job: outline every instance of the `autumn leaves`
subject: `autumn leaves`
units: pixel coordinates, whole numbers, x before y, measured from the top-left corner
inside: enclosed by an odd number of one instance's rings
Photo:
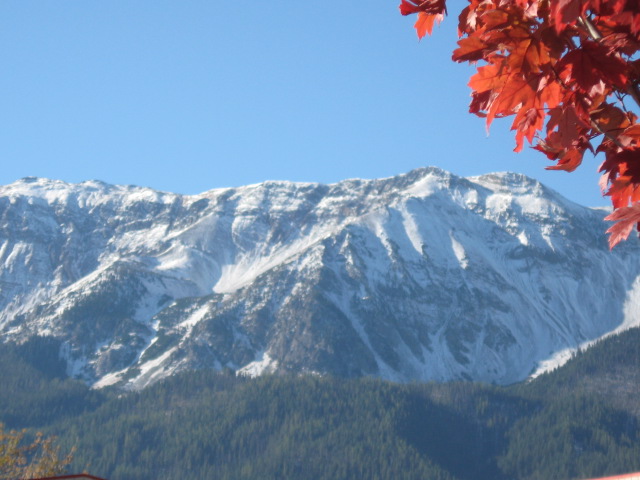
[[[485,118],[488,128],[495,118],[514,116],[511,128],[515,133],[516,151],[521,151],[526,140],[555,163],[548,169],[573,171],[580,165],[586,151],[604,154],[605,159],[600,168],[603,175],[602,186],[616,210],[608,219],[618,222],[608,230],[611,248],[627,237],[640,219],[640,127],[636,113],[640,104],[640,58],[640,5],[638,0],[470,0],[459,16],[459,46],[453,53],[453,61],[480,63],[469,83],[473,93],[469,112]],[[403,15],[416,13],[418,17],[415,27],[420,38],[432,31],[434,24],[442,19],[446,11],[445,0],[402,0],[400,10]]]

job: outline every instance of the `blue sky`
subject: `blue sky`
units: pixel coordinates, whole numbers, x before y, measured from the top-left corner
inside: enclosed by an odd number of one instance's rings
[[[55,1],[9,0],[0,3],[0,114],[3,122],[0,131],[0,185],[27,176],[39,176],[75,182],[92,179],[121,184],[132,184],[181,193],[198,193],[212,188],[244,185],[272,179],[331,183],[348,178],[375,178],[396,175],[421,166],[434,165],[462,176],[509,170],[532,175],[576,202],[595,206],[609,204],[597,187],[599,159],[588,158],[576,173],[546,172],[547,158],[530,149],[515,155],[509,120],[495,120],[488,137],[483,120],[468,114],[470,67],[452,63],[450,57],[456,41],[457,2],[450,1],[451,14],[432,36],[419,42],[412,27],[415,18],[400,17],[395,0],[300,2],[275,0],[268,2],[216,2],[209,0],[59,0]]]

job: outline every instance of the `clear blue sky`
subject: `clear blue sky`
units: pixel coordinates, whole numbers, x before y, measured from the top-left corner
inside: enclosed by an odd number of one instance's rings
[[[533,176],[575,201],[593,206],[609,204],[600,194],[596,172],[600,159],[589,158],[576,173],[546,172],[547,158],[531,149],[515,155],[509,120],[496,120],[488,137],[483,120],[468,114],[470,67],[455,64],[449,59],[455,45],[458,2],[450,1],[451,14],[432,37],[419,42],[412,27],[415,18],[400,17],[396,0],[298,2],[292,0],[261,2],[194,0],[6,0],[0,3],[0,157],[0,185],[25,176],[39,176],[77,182],[96,178],[111,183],[140,185],[181,193],[197,193],[216,187],[239,186],[271,179],[330,183],[349,178],[373,178],[390,176],[431,164],[463,176],[509,170]]]

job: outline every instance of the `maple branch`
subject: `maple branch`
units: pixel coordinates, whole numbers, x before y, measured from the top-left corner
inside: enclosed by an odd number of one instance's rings
[[[600,42],[602,41],[603,37],[595,24],[586,16],[583,15],[578,18],[578,22],[586,29],[589,34],[595,41]],[[637,83],[632,83],[627,87],[627,92],[633,99],[640,108],[640,89]]]
[[[591,21],[589,18],[583,15],[578,18],[578,22],[585,28],[591,37],[598,42],[602,40],[602,35],[597,28]]]
[[[631,96],[639,107],[640,105],[640,89],[637,83],[633,83],[631,84],[630,84],[627,91]]]
[[[602,129],[596,120],[590,117],[590,124],[592,128],[598,132],[603,135],[611,141],[618,147],[624,150],[624,146],[617,137],[613,135],[609,132]]]

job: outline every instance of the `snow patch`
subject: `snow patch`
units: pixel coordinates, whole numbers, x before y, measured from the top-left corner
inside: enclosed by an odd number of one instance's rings
[[[250,363],[236,372],[236,375],[252,377],[257,377],[265,373],[269,373],[275,371],[277,368],[278,364],[277,360],[272,359],[267,352],[262,352],[259,356],[259,360]]]
[[[170,374],[169,370],[173,370],[162,364],[176,351],[178,347],[173,347],[165,352],[157,358],[148,361],[140,366],[140,374],[135,379],[130,382],[137,389],[142,389],[151,384],[156,380],[163,378]]]
[[[263,252],[255,251],[240,257],[235,263],[222,266],[220,278],[213,288],[214,293],[231,293],[252,283],[257,277],[270,270],[282,264],[289,263],[299,256],[301,253],[331,234],[331,230],[321,230],[310,236],[297,241],[285,247],[269,252]]]
[[[537,370],[528,378],[532,379],[544,373],[549,372],[564,365],[578,350],[585,349],[590,347],[599,341],[632,328],[640,326],[640,275],[636,279],[627,294],[623,309],[623,322],[615,329],[595,339],[583,343],[577,347],[564,349],[555,353],[549,358],[543,361],[539,362]]]
[[[158,263],[154,270],[181,280],[187,280],[193,282],[197,287],[199,295],[205,295],[211,291],[221,275],[221,269],[217,262],[207,254],[194,248],[179,243],[174,245],[154,259]]]
[[[548,199],[534,195],[526,195],[515,198],[516,202],[520,207],[525,215],[531,216],[535,218],[549,218],[552,207]]]
[[[423,249],[424,241],[420,235],[418,226],[416,221],[412,214],[407,210],[405,204],[405,208],[401,209],[401,212],[403,221],[403,225],[408,238],[416,251],[421,254],[423,253]]]
[[[468,268],[469,264],[468,258],[465,250],[461,243],[454,237],[453,233],[450,233],[451,244],[453,252],[457,259],[461,268],[466,269]]]
[[[189,249],[180,243],[171,247],[160,255],[156,257],[158,264],[155,269],[161,271],[172,270],[182,270],[189,266],[190,260]]]
[[[415,183],[404,191],[405,195],[412,197],[422,198],[430,196],[443,187],[442,177],[431,173]]]
[[[204,305],[198,309],[178,325],[179,328],[187,328],[191,329],[204,318],[210,310],[209,305]]]
[[[523,246],[528,246],[529,244],[529,239],[525,231],[524,230],[518,234],[517,237],[517,238]]]
[[[550,372],[560,367],[569,361],[576,352],[577,352],[578,348],[567,348],[554,353],[554,354],[549,358],[539,362],[535,371],[530,375],[529,380],[532,380],[545,373]]]
[[[617,333],[631,328],[640,326],[640,275],[635,280],[627,294],[623,308],[623,322],[613,333]]]
[[[99,389],[107,387],[113,385],[117,383],[122,379],[123,375],[127,372],[128,368],[126,368],[120,371],[107,374],[97,381],[90,387],[93,389]]]

